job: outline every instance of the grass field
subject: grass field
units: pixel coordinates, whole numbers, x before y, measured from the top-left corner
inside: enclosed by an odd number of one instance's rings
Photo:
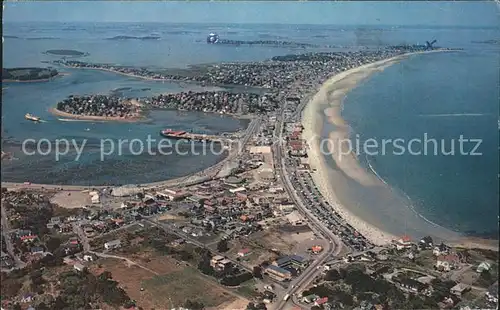
[[[185,268],[165,275],[157,276],[141,281],[145,291],[154,296],[155,307],[177,307],[181,306],[188,300],[201,302],[207,307],[215,307],[223,303],[231,301],[236,298],[225,290],[219,287],[214,283],[200,275],[198,271],[190,267]]]

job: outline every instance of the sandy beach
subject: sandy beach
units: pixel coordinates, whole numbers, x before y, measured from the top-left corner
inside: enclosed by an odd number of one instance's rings
[[[439,240],[443,240],[459,244],[482,247],[489,242],[475,240],[471,242],[456,232],[452,231],[428,221],[413,210],[411,206],[401,204],[403,200],[389,199],[388,196],[396,196],[390,187],[372,173],[368,171],[361,165],[353,152],[349,153],[349,144],[344,142],[349,138],[349,126],[342,117],[342,103],[347,93],[362,81],[374,73],[382,71],[389,66],[406,58],[412,54],[407,54],[361,66],[335,75],[322,85],[318,92],[308,103],[303,113],[302,123],[304,127],[303,138],[307,141],[308,147],[309,162],[312,169],[317,169],[312,174],[313,180],[322,194],[333,208],[351,225],[376,245],[385,245],[398,238],[403,234],[407,234],[416,239],[428,235]],[[360,205],[359,200],[352,199],[344,192],[350,192],[352,185],[366,188],[370,193],[381,192],[373,197],[385,199],[393,204],[385,206],[383,210],[369,210],[375,205]],[[322,139],[326,138],[323,132],[324,120],[331,124],[334,129],[328,133],[329,143],[324,143]],[[335,169],[328,165],[326,159],[329,155],[333,161]],[[369,215],[378,215],[377,219],[371,219]],[[397,229],[385,229],[389,227]]]

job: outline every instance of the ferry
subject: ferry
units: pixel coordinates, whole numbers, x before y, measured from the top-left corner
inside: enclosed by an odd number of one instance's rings
[[[207,37],[207,43],[210,44],[214,44],[218,43],[219,39],[219,36],[215,33],[210,33]]]
[[[27,113],[26,115],[25,113],[25,119],[28,120],[36,122],[39,122],[40,121],[40,117],[35,116],[30,114],[31,113]]]

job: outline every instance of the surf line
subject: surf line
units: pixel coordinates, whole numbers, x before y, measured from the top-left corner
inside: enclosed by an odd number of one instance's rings
[[[471,117],[488,116],[492,114],[476,113],[452,113],[450,114],[420,114],[417,116],[422,117]]]

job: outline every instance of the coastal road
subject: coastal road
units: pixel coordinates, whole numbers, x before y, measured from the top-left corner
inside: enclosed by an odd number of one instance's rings
[[[290,198],[294,203],[298,209],[308,220],[309,225],[314,231],[318,231],[322,236],[326,237],[329,241],[328,249],[325,249],[324,253],[319,257],[292,282],[292,284],[284,294],[292,295],[296,292],[305,288],[320,272],[321,265],[333,255],[338,255],[342,248],[342,241],[336,236],[306,208],[303,202],[294,189],[289,178],[284,158],[286,156],[283,151],[283,134],[284,124],[283,113],[286,108],[286,103],[282,110],[275,130],[279,130],[279,137],[277,142],[273,145],[277,160],[276,171],[280,178],[283,185],[288,193]],[[285,301],[282,296],[278,296],[278,304],[273,308],[279,310],[284,308],[290,300]]]

